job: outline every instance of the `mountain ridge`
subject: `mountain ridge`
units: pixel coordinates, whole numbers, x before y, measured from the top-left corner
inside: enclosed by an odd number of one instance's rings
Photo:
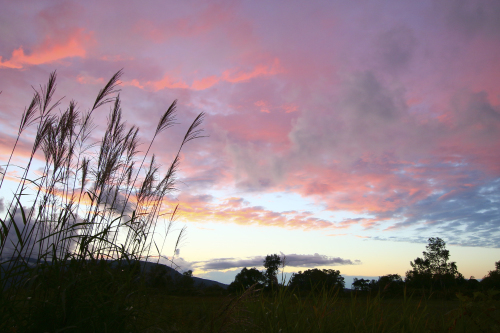
[[[164,264],[146,261],[139,260],[139,264],[141,267],[141,271],[147,275],[153,268],[158,267],[165,270],[165,271],[173,280],[177,280],[183,277],[183,274],[175,269]],[[198,288],[210,287],[217,286],[227,290],[228,285],[217,281],[191,276],[194,282],[194,286]],[[3,280],[5,273],[9,268],[9,264],[10,260],[3,261],[0,257],[0,279]],[[33,258],[24,258],[23,260],[27,262],[27,266],[32,267],[37,266],[37,260]],[[112,266],[117,263],[110,260],[105,261],[110,261]],[[9,287],[10,283],[6,282],[6,287]],[[51,262],[47,261],[49,263]]]

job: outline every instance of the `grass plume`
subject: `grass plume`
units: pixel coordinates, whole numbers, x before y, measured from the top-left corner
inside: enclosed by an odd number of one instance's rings
[[[147,168],[145,162],[154,140],[166,130],[175,124],[176,100],[161,117],[144,157],[138,157],[139,129],[135,126],[128,128],[122,118],[121,101],[117,87],[123,73],[120,69],[99,92],[91,108],[86,112],[80,112],[76,102],[71,100],[67,108],[58,116],[53,112],[61,103],[61,99],[53,102],[56,89],[56,72],[51,73],[47,84],[38,89],[23,114],[12,152],[3,170],[0,189],[4,183],[19,140],[28,127],[35,126],[36,130],[31,152],[3,218],[0,218],[0,256],[1,264],[0,331],[33,332],[67,329],[73,331],[115,331],[134,330],[134,311],[126,310],[132,299],[137,300],[141,277],[139,263],[152,258],[160,258],[165,242],[160,251],[153,237],[161,221],[166,220],[166,237],[171,230],[178,207],[173,207],[169,217],[162,214],[164,198],[175,189],[176,177],[181,149],[187,142],[200,136],[203,113],[196,117],[179,146],[176,156],[163,176],[153,154]],[[96,128],[91,118],[95,110],[106,105],[112,105],[102,139],[98,143],[90,142],[92,131]],[[33,164],[43,155],[43,168],[31,171]],[[177,240],[176,247],[185,232],[183,227]],[[50,314],[51,321],[44,320]]]

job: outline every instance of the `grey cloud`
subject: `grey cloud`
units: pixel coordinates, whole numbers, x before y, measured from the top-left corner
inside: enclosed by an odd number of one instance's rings
[[[445,112],[452,122],[446,123],[438,120],[431,114],[419,114],[409,108],[405,101],[405,92],[403,88],[390,87],[374,72],[367,71],[352,75],[334,94],[314,102],[315,107],[305,108],[294,122],[288,136],[292,145],[289,151],[281,155],[275,154],[252,143],[230,142],[226,147],[234,163],[239,186],[248,190],[265,189],[282,183],[293,173],[310,165],[322,165],[328,168],[357,169],[359,174],[370,172],[387,172],[388,168],[394,170],[403,168],[399,163],[417,162],[422,159],[442,158],[446,154],[460,154],[465,156],[482,152],[481,148],[494,146],[499,137],[500,110],[489,102],[489,97],[485,92],[475,93],[468,91],[462,91],[454,97]],[[464,151],[458,147],[470,147],[471,141],[474,145],[474,150]],[[385,165],[383,161],[387,156],[393,165]],[[367,163],[366,156],[370,156]]]
[[[224,177],[223,171],[226,167],[221,165],[219,166],[215,166],[205,170],[198,171],[193,175],[183,177],[183,183],[189,184],[189,189],[197,191],[205,190],[209,190],[214,188],[218,182],[222,181]]]
[[[327,266],[350,265],[360,264],[359,260],[344,259],[339,257],[331,257],[316,253],[311,255],[301,254],[292,254],[284,255],[286,266],[295,267],[308,267]],[[242,259],[234,258],[221,258],[200,262],[194,262],[192,266],[199,267],[204,270],[222,270],[245,267],[262,267],[264,262],[265,256],[257,256],[255,257],[250,257]]]
[[[306,161],[312,158],[316,159],[324,153],[329,154],[335,153],[335,149],[353,150],[357,153],[359,149],[372,148],[377,144],[387,141],[396,129],[397,121],[407,109],[401,91],[393,91],[384,86],[374,73],[368,71],[353,75],[345,81],[338,95],[334,97],[316,109],[305,110],[295,123],[289,136],[294,146],[299,161],[306,157]],[[367,135],[371,140],[366,140]]]
[[[181,193],[178,197],[184,202],[191,203],[198,203],[196,202],[208,203],[212,202],[214,198],[213,196],[209,194],[191,195],[185,193]]]
[[[500,190],[495,169],[498,159],[496,153],[500,136],[500,109],[491,103],[487,93],[463,91],[452,99],[447,112],[450,121],[447,125],[431,118],[425,124],[410,115],[401,101],[403,93],[385,88],[375,74],[367,72],[356,76],[347,84],[340,98],[344,100],[332,114],[321,114],[314,112],[304,112],[295,125],[290,137],[296,149],[296,153],[304,161],[318,162],[320,157],[330,156],[339,162],[335,167],[344,168],[349,167],[350,172],[361,175],[394,173],[394,181],[390,182],[397,187],[397,191],[385,191],[366,195],[381,195],[386,202],[400,202],[399,207],[374,214],[373,220],[380,220],[380,227],[391,223],[383,220],[400,221],[391,225],[389,229],[417,228],[416,233],[445,234],[459,245],[500,247],[500,211],[498,207]],[[419,191],[409,193],[401,184],[410,184]],[[359,158],[365,154],[371,154],[371,158]]]
[[[250,191],[254,191],[271,187],[282,181],[285,173],[283,162],[285,162],[270,150],[258,146],[251,142],[239,142],[237,143],[228,143],[226,147],[227,153],[231,156],[234,163],[234,172],[236,181],[239,183],[238,186],[243,187]]]
[[[14,222],[21,234],[24,244],[24,251],[21,255],[27,255],[33,258],[45,253],[39,251],[48,251],[49,257],[52,252],[52,248],[50,246],[53,242],[56,247],[56,251],[60,254],[66,251],[66,248],[59,247],[62,243],[57,241],[57,235],[47,237],[46,236],[54,232],[50,224],[43,223],[43,229],[40,223],[36,223],[33,220],[23,221],[22,210],[18,208],[14,215]],[[5,259],[13,255],[17,251],[16,246],[20,244],[14,227],[11,227],[5,241],[5,246],[1,254]],[[65,236],[69,236],[70,237],[76,234],[76,227],[75,229],[69,230]],[[31,207],[23,207],[25,215],[28,216],[31,209]],[[70,223],[78,223],[83,221],[79,216],[76,216],[76,220],[70,221]],[[73,241],[69,245],[69,249],[71,252],[75,245]],[[42,237],[46,237],[42,244],[38,242]],[[66,227],[71,227],[68,223]],[[10,219],[4,219],[10,222]],[[27,236],[31,233],[30,237]]]
[[[493,140],[498,140],[500,128],[500,110],[498,106],[492,106],[485,91],[476,93],[466,91],[454,96],[451,104],[457,119],[455,119],[457,135],[463,135],[465,130],[469,134],[468,137],[477,142]]]
[[[371,120],[375,120],[392,121],[399,116],[400,111],[404,110],[405,106],[401,95],[397,92],[390,91],[383,85],[373,72],[368,71],[355,75],[347,84],[347,88],[343,99],[344,109],[347,115],[349,111],[353,112],[359,116],[364,116]]]
[[[379,38],[376,46],[379,59],[381,65],[385,71],[394,72],[404,69],[410,64],[417,42],[412,30],[405,26],[397,26],[383,33]]]
[[[307,267],[326,266],[349,265],[359,264],[360,262],[359,260],[355,260],[345,259],[338,257],[329,257],[325,255],[321,255],[317,253],[311,255],[292,254],[286,255],[285,259],[287,265],[295,267]]]
[[[159,263],[173,268],[180,272],[185,272],[189,270],[193,271],[193,273],[196,269],[196,268],[193,262],[186,261],[184,258],[180,257],[175,257],[172,262],[171,258],[161,256],[159,262]]]
[[[449,189],[445,195],[441,193],[433,194],[411,206],[409,206],[394,214],[393,218],[404,220],[393,225],[397,229],[401,228],[416,227],[414,234],[426,234],[430,237],[436,235],[443,235],[453,243],[465,246],[500,247],[500,211],[498,207],[500,202],[500,178],[474,186],[463,187],[457,190]],[[418,241],[424,241],[425,237]]]
[[[210,261],[202,262],[196,262],[205,270],[222,270],[234,268],[245,267],[260,267],[263,265],[264,257],[261,256],[257,257],[253,257],[245,259],[227,258],[222,258],[214,259]]]
[[[134,209],[133,205],[131,201],[126,201],[126,196],[115,187],[106,187],[102,195],[102,202],[106,203],[106,209],[110,209],[117,213],[121,214],[123,211],[125,215],[131,215]]]
[[[209,202],[213,201],[214,197],[212,195],[206,194],[202,194],[204,195],[200,195],[196,196],[197,200],[200,201],[208,203]]]
[[[464,32],[471,34],[480,33],[480,32],[497,35],[500,34],[500,2],[496,1],[482,0],[461,0],[459,1],[438,1],[438,8],[443,9],[446,14],[448,23],[455,29],[459,29]]]
[[[420,141],[415,124],[407,120],[407,107],[404,101],[404,95],[402,90],[390,89],[383,84],[373,72],[363,72],[353,75],[350,79],[346,80],[337,95],[316,110],[305,110],[295,123],[289,135],[294,149],[292,158],[296,165],[302,166],[305,162],[312,163],[322,162],[327,156],[339,161],[343,164],[349,165],[368,152],[377,155],[389,151],[409,151],[400,147],[402,142],[410,142],[416,147]],[[407,123],[405,129],[401,128],[401,122]],[[393,138],[399,138],[398,143]]]
[[[427,155],[440,142],[440,138],[449,133],[437,121],[424,123],[409,113],[405,100],[404,89],[387,86],[374,72],[367,71],[352,75],[332,94],[310,102],[315,106],[303,109],[298,117],[293,121],[288,136],[292,146],[289,151],[279,154],[274,153],[268,146],[262,146],[253,142],[240,142],[227,138],[226,151],[233,161],[235,176],[239,187],[250,191],[269,188],[282,183],[293,173],[310,165],[322,165],[330,168],[335,167],[352,169],[353,165],[360,162],[360,157],[369,155],[383,158],[384,154],[394,154],[392,160],[397,161],[400,157],[409,160]],[[336,165],[331,165],[334,160]]]

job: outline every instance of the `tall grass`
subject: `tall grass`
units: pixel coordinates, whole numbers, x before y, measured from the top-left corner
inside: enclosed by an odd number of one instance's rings
[[[463,330],[462,327],[472,327],[460,317],[455,325],[453,324],[458,315],[450,312],[459,305],[456,301],[435,300],[427,298],[419,298],[407,297],[395,299],[385,299],[379,295],[359,294],[355,293],[347,294],[336,288],[320,287],[314,292],[301,294],[290,288],[281,287],[271,292],[256,291],[255,286],[227,300],[221,297],[191,297],[175,298],[157,295],[153,301],[166,319],[160,327],[166,332],[276,332],[387,332],[474,332],[478,330]],[[176,303],[172,304],[173,299]]]
[[[89,110],[82,113],[73,99],[64,111],[57,115],[55,109],[61,105],[61,100],[54,100],[56,85],[56,72],[51,73],[47,84],[36,90],[30,103],[23,113],[12,152],[3,169],[0,184],[0,191],[5,194],[6,178],[16,185],[4,217],[0,219],[1,296],[0,301],[0,331],[55,331],[65,329],[73,331],[122,331],[131,329],[139,312],[128,303],[139,295],[141,277],[139,263],[150,260],[159,261],[165,242],[158,244],[153,236],[158,233],[159,224],[166,220],[164,239],[171,230],[177,207],[163,207],[164,197],[175,190],[181,151],[185,144],[201,136],[204,113],[199,114],[191,124],[165,174],[161,174],[155,155],[149,155],[152,144],[163,132],[175,124],[176,100],[172,103],[161,117],[143,157],[139,155],[139,129],[135,126],[127,127],[123,120],[118,86],[122,71],[118,71],[100,91]],[[24,166],[12,165],[22,136],[32,127],[35,133],[30,154]],[[93,119],[94,111],[107,105],[111,106],[102,140],[92,143],[91,135],[96,128]],[[170,216],[164,216],[163,211],[171,208]]]

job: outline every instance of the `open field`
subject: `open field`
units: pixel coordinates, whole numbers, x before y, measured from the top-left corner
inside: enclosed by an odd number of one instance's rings
[[[2,332],[238,332],[497,332],[500,325],[500,302],[495,291],[477,292],[468,296],[442,297],[432,293],[425,296],[395,295],[381,297],[377,294],[364,292],[341,292],[337,289],[322,289],[314,293],[300,293],[290,288],[280,287],[273,291],[258,290],[254,286],[241,293],[231,294],[220,288],[197,289],[193,288],[183,289],[182,283],[174,282],[172,286],[153,288],[133,269],[117,269],[112,265],[87,263],[85,267],[78,266],[60,271],[50,268],[42,270],[28,278],[23,288],[8,288],[1,295],[2,320],[0,326]]]
[[[337,296],[328,293],[309,297],[298,297],[294,294],[285,292],[274,295],[244,295],[240,301],[226,297],[215,297],[189,296],[179,297],[158,295],[150,299],[151,317],[146,321],[154,322],[156,318],[158,327],[167,332],[495,332],[499,328],[500,314],[497,303],[493,304],[477,303],[473,306],[457,300],[423,299],[383,299],[376,297]]]

